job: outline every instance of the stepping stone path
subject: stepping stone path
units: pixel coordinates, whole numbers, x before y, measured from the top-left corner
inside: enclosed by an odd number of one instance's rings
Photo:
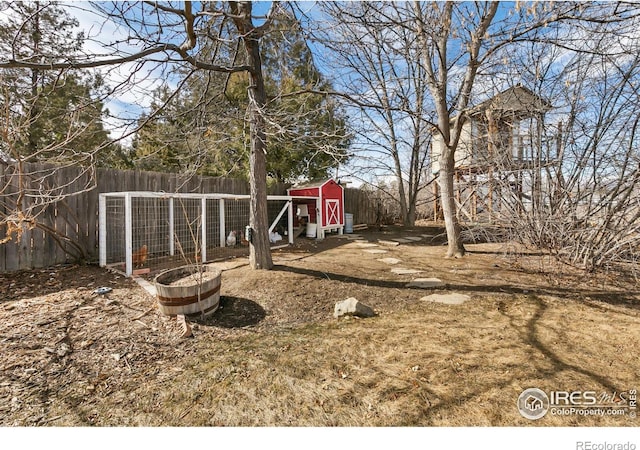
[[[462,304],[470,299],[468,295],[452,293],[450,294],[434,294],[423,297],[419,300],[454,305]],[[446,284],[441,280],[437,278],[416,278],[406,284],[407,289],[411,287],[425,289],[446,287]],[[403,243],[411,243],[420,241],[424,238],[431,238],[434,236],[428,235],[421,235],[421,237],[415,236],[408,236],[400,238],[392,238],[392,240],[377,240],[378,244],[389,246],[397,246]],[[410,275],[422,273],[425,271],[415,269],[399,267],[390,268],[391,272],[397,275]],[[363,241],[356,241],[358,246],[362,248],[368,248],[362,251],[370,253],[386,253],[386,250],[378,249],[367,249],[379,245]],[[400,263],[402,260],[390,257],[376,260],[386,264],[393,265]]]
[[[443,287],[446,285],[440,279],[436,278],[417,278],[407,284],[406,287],[429,288]]]
[[[378,244],[367,241],[358,235],[352,235],[347,238],[352,240],[353,244],[361,249],[365,252],[372,254],[381,254],[388,253],[387,250],[376,248],[379,244],[387,246],[397,246],[400,244],[417,242],[425,238],[432,238],[432,235],[410,236],[388,240],[377,240]],[[425,301],[456,305],[461,304],[470,299],[470,297],[463,294],[434,294],[420,298]],[[437,278],[417,278],[406,284],[406,287],[424,288],[441,288],[447,286],[444,282]],[[391,269],[391,272],[397,275],[409,275],[421,273],[425,271],[414,269],[397,267]],[[403,262],[399,259],[390,257],[377,260],[390,265],[394,265]]]
[[[373,243],[357,243],[356,245],[361,248],[367,248],[378,247],[378,245]]]
[[[218,262],[206,264],[207,266],[211,266],[221,270],[222,271],[234,269],[243,266],[248,265],[248,261],[244,259],[238,258],[240,259],[223,262]],[[274,258],[274,261],[289,261],[294,260],[299,258],[299,255],[290,254],[287,256],[283,255],[279,257]]]
[[[453,293],[448,294],[432,294],[421,298],[420,300],[425,301],[445,304],[452,305],[458,305],[462,304],[467,301],[470,300],[470,296],[463,294]]]
[[[392,268],[391,271],[392,272],[399,275],[404,275],[421,273],[424,271],[414,269],[398,268]]]
[[[155,285],[144,279],[140,277],[136,276],[135,275],[134,279],[139,285],[147,291],[147,293],[155,299],[157,295],[157,290]]]
[[[400,259],[392,258],[384,258],[382,259],[378,259],[378,261],[388,264],[393,265],[400,263],[401,261]]]

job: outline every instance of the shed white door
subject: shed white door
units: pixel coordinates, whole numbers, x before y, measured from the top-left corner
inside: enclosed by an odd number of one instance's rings
[[[335,225],[339,225],[341,224],[339,212],[339,201],[335,199],[328,199],[325,201],[326,209],[325,211],[326,223],[327,226]]]

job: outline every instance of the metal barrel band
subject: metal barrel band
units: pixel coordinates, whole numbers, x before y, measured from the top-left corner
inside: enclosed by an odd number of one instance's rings
[[[198,296],[196,295],[188,297],[174,298],[169,298],[158,295],[158,302],[163,306],[183,306],[191,304],[198,301]],[[215,288],[207,292],[200,295],[200,301],[204,301],[216,293],[220,290],[220,283]]]

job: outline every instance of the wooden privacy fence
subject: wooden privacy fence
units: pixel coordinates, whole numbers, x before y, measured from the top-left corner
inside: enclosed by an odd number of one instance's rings
[[[371,191],[367,191],[354,188],[345,188],[345,204],[344,209],[345,213],[350,213],[354,215],[354,224],[373,224],[377,223],[378,217],[377,217],[380,206]]]
[[[41,268],[82,260],[92,262],[98,261],[98,197],[101,192],[148,191],[157,192],[250,194],[248,182],[243,180],[217,177],[183,176],[176,174],[105,169],[89,170],[73,166],[62,168],[47,164],[22,164],[22,178],[14,165],[0,165],[0,221],[0,242],[10,234],[11,239],[0,244],[0,272],[5,272],[33,268]],[[374,223],[376,219],[376,204],[367,192],[351,188],[345,190],[345,211],[354,214],[354,223]],[[16,211],[28,212],[27,217],[34,216],[36,221],[22,223],[16,230],[10,223],[20,223],[20,217],[11,216]],[[269,195],[285,195],[288,185],[276,184],[269,187]],[[18,201],[21,207],[16,209]]]

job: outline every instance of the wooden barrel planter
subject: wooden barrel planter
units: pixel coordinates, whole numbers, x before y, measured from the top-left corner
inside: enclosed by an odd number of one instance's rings
[[[168,270],[161,273],[155,279],[155,283],[159,308],[165,315],[194,314],[199,314],[203,312],[205,316],[214,313],[219,306],[221,279],[221,270],[212,267],[191,265]]]

